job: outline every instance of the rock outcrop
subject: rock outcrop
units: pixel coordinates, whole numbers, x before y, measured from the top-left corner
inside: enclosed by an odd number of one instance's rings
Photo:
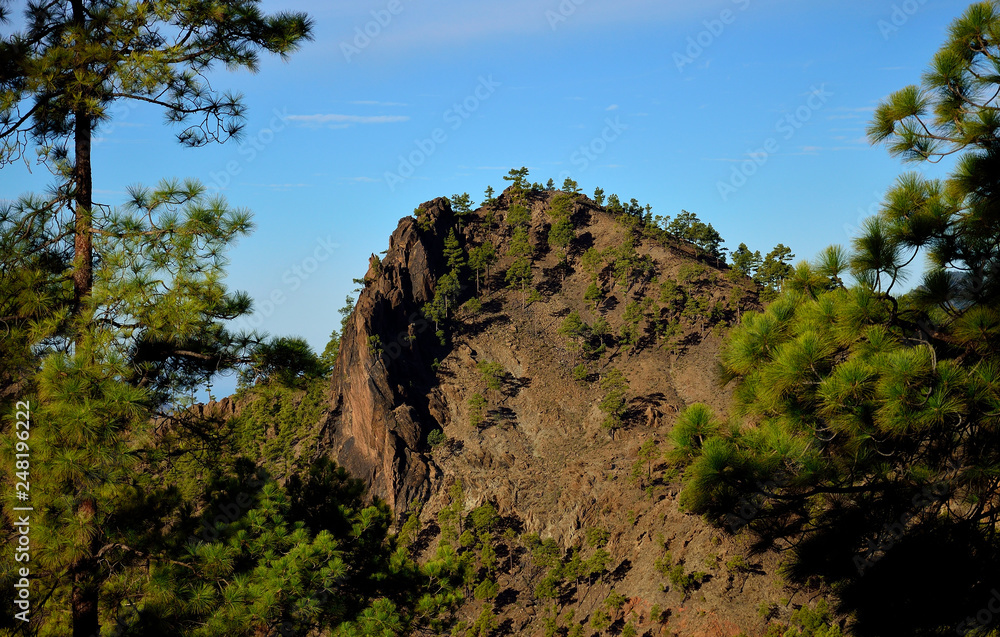
[[[423,204],[420,224],[413,216],[402,219],[391,237],[389,248],[383,259],[372,256],[362,292],[342,334],[340,353],[331,380],[331,409],[322,427],[320,450],[369,486],[369,493],[386,501],[395,511],[403,510],[411,500],[427,498],[433,469],[427,457],[421,451],[428,433],[438,426],[427,397],[434,378],[431,362],[418,335],[434,329],[422,316],[421,307],[433,298],[435,281],[446,265],[442,262],[443,232],[454,223],[449,200],[441,198]]]

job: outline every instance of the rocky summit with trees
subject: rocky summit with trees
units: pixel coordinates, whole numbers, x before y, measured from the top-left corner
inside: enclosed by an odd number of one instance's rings
[[[320,356],[301,338],[234,331],[234,320],[253,311],[252,298],[226,286],[228,253],[253,230],[252,212],[233,207],[198,182],[166,173],[158,184],[133,186],[119,205],[98,201],[92,145],[120,102],[140,102],[161,110],[181,145],[199,147],[239,136],[246,106],[238,93],[217,89],[220,69],[256,71],[263,55],[292,56],[314,33],[310,16],[294,12],[267,13],[259,0],[80,0],[18,3],[0,0],[0,167],[36,156],[53,181],[47,191],[4,201],[0,209],[0,443],[2,457],[0,588],[10,594],[0,633],[13,636],[261,636],[739,635],[788,636],[997,634],[992,604],[1000,565],[1000,140],[1000,4],[976,2],[954,21],[920,84],[889,95],[873,113],[868,139],[909,164],[944,163],[946,176],[903,173],[849,247],[833,246],[800,263],[783,242],[764,254],[740,241],[732,251],[713,224],[684,209],[672,217],[598,187],[589,198],[574,179],[534,183],[526,166],[509,170],[501,193],[488,186],[479,205],[466,192],[425,202],[400,221],[381,257],[372,256]],[[224,372],[239,377],[235,395],[201,405],[190,398]],[[28,590],[30,613],[9,601]]]

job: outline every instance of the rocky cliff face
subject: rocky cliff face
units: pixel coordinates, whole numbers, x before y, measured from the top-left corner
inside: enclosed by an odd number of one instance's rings
[[[435,427],[427,395],[434,376],[430,361],[418,335],[434,329],[421,316],[420,308],[433,298],[435,279],[445,265],[441,261],[444,234],[454,221],[449,201],[443,197],[423,204],[422,229],[412,216],[402,219],[390,239],[389,249],[382,260],[372,255],[364,289],[342,335],[340,353],[331,381],[331,410],[322,428],[321,451],[369,485],[370,493],[385,500],[393,509],[402,510],[413,499],[425,499],[429,494],[432,469],[427,457],[419,451],[429,431]]]

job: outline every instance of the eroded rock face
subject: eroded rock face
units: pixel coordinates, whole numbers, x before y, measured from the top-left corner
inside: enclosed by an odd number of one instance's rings
[[[395,511],[403,511],[411,500],[428,497],[433,468],[424,453],[426,434],[441,425],[432,417],[427,393],[433,382],[432,357],[424,350],[434,328],[421,316],[421,307],[433,298],[436,277],[446,269],[442,256],[444,236],[454,219],[448,199],[440,198],[421,205],[425,212],[420,225],[412,216],[402,219],[391,237],[389,249],[381,263],[373,254],[362,292],[343,332],[338,360],[331,381],[331,410],[321,432],[321,451],[368,484],[371,494],[385,500]]]

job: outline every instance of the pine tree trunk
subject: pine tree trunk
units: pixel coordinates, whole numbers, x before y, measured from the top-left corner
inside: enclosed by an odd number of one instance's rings
[[[78,108],[75,115],[75,166],[74,171],[75,203],[74,267],[72,276],[74,287],[75,312],[80,313],[85,298],[90,294],[93,285],[92,204],[91,137],[91,116],[82,108]]]
[[[74,259],[73,279],[75,304],[74,311],[79,314],[84,299],[91,293],[93,282],[92,207],[93,203],[91,153],[92,117],[81,97],[74,110],[74,137],[75,165],[73,170],[75,210]],[[83,0],[73,0],[72,5],[74,26],[82,30],[85,28],[86,16]]]
[[[93,194],[91,156],[92,116],[85,103],[84,96],[78,96],[74,111],[74,163],[73,173],[75,210],[73,279],[74,293],[74,313],[79,314],[93,286],[92,200]],[[98,595],[96,553],[99,540],[97,529],[91,529],[89,544],[69,566],[69,573],[73,579],[71,602],[73,637],[91,637],[100,633],[98,610]],[[83,499],[76,513],[83,518],[89,528],[96,523],[96,504],[91,498]],[[83,0],[72,0],[73,23],[81,32],[86,30],[86,14]],[[81,67],[87,64],[78,56],[76,61]]]

